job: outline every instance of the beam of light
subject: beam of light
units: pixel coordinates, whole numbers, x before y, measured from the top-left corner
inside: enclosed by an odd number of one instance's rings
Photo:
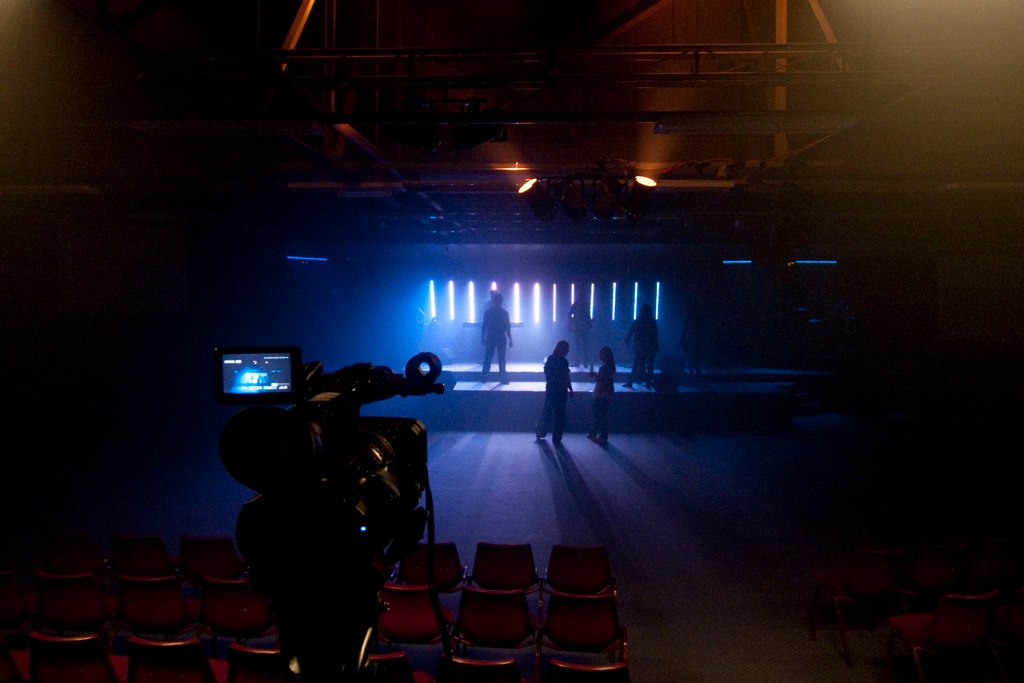
[[[557,322],[557,284],[552,283],[552,313],[551,318],[552,322]]]
[[[307,262],[311,261],[316,262],[327,262],[328,258],[324,257],[308,256],[288,255],[285,260],[293,260]]]
[[[824,259],[817,259],[815,260],[796,260],[792,263],[803,265],[836,265],[838,260]]]
[[[571,283],[570,288],[570,305],[574,303],[575,303],[576,299],[575,287],[575,283]]]
[[[469,281],[468,286],[468,321],[472,323],[476,322],[475,313],[475,290],[473,281]]]
[[[634,282],[633,293],[633,320],[637,320],[638,309],[637,311],[638,299],[638,282]]]
[[[748,265],[752,263],[752,260],[748,259],[727,259],[722,261],[722,265],[742,265],[746,264]]]
[[[520,299],[520,284],[516,281],[513,285],[513,322],[522,322]]]
[[[536,325],[540,323],[541,293],[540,284],[536,281],[533,286],[533,320]]]
[[[434,280],[430,280],[429,283],[429,321],[435,321],[437,316],[435,285]]]
[[[617,289],[617,282],[612,282],[611,320],[614,322],[616,318],[616,311]]]
[[[660,300],[660,282],[656,282],[655,289],[655,294],[654,317],[656,320],[659,318]]]
[[[496,281],[492,281],[490,287],[490,293],[492,294],[497,291],[498,287]]]
[[[594,305],[595,283],[592,282],[590,285],[589,308],[589,316],[592,320],[594,316]]]
[[[454,281],[449,279],[448,284],[448,299],[449,319],[454,322],[455,319],[455,296]]]

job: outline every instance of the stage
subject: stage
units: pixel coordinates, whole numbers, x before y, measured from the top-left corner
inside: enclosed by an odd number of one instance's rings
[[[699,375],[655,371],[654,391],[639,383],[626,389],[630,368],[618,364],[611,412],[612,430],[622,433],[696,432],[716,429],[771,428],[787,424],[796,415],[815,412],[831,378],[830,373],[773,369],[711,369]],[[362,416],[382,415],[419,418],[431,430],[490,431],[532,431],[543,402],[544,382],[542,363],[507,363],[507,382],[503,384],[495,362],[485,382],[480,363],[456,362],[444,365],[440,379],[445,386],[444,395],[409,396],[362,407]],[[594,379],[585,367],[571,366],[573,393],[567,406],[567,432],[586,433],[590,427]]]

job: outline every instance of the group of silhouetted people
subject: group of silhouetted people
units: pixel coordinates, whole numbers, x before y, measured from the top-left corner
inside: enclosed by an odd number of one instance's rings
[[[601,347],[598,355],[600,364],[596,369],[590,358],[589,339],[592,323],[588,297],[581,297],[573,302],[568,313],[568,329],[576,345],[576,365],[589,371],[595,380],[591,428],[587,436],[596,443],[604,444],[608,441],[610,405],[615,390],[614,379],[616,368],[613,350],[608,346]],[[550,433],[555,444],[561,444],[564,429],[567,400],[573,393],[569,359],[570,343],[560,339],[544,362],[545,394],[543,406],[536,427],[536,438],[542,441]],[[507,351],[513,344],[509,314],[503,306],[503,295],[492,291],[489,305],[481,318],[481,343],[484,347],[481,380],[486,382],[496,355],[501,384],[508,384],[507,367]],[[628,380],[623,386],[628,389],[639,383],[654,389],[654,358],[659,348],[657,324],[649,304],[644,304],[627,332],[626,341],[633,351],[634,361]]]
[[[589,336],[592,326],[589,299],[585,296],[573,301],[568,313],[568,330],[575,344],[575,365],[588,371],[595,381],[591,428],[587,436],[596,443],[607,444],[611,400],[615,391],[614,378],[616,367],[612,348],[604,345],[598,353],[599,364],[595,367],[590,358]],[[560,339],[544,362],[545,398],[536,429],[537,440],[544,440],[550,432],[555,445],[560,444],[563,436],[567,400],[573,393],[569,360],[570,342]],[[654,361],[660,349],[658,324],[650,304],[641,304],[636,318],[627,329],[625,341],[633,355],[633,363],[623,388],[632,389],[637,385],[655,390]],[[481,342],[485,349],[482,367],[482,381],[486,381],[496,354],[501,384],[508,384],[506,363],[507,349],[513,345],[509,315],[503,307],[503,295],[492,290],[490,303],[482,317]],[[699,310],[689,303],[684,310],[682,334],[678,344],[683,354],[684,374],[699,375],[703,370],[705,324]]]

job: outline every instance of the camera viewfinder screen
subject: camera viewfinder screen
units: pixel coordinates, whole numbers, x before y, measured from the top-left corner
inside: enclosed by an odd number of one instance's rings
[[[221,384],[218,388],[218,397],[229,402],[289,402],[294,398],[296,390],[298,351],[290,349],[253,349],[237,351],[223,351],[219,353]]]

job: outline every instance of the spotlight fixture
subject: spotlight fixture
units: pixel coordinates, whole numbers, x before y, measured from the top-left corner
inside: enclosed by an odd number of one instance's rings
[[[620,180],[607,177],[594,179],[592,211],[595,217],[604,221],[612,219],[617,211],[623,184]]]
[[[648,208],[653,191],[657,184],[654,180],[646,176],[637,175],[633,178],[633,182],[624,206],[624,211],[628,219],[631,223],[635,223],[643,218]]]
[[[588,210],[583,195],[583,186],[581,180],[566,179],[561,184],[560,200],[564,211],[569,218],[574,222],[578,222],[585,218]]]
[[[481,123],[477,124],[456,125],[449,132],[449,137],[455,150],[464,151],[488,142],[507,142],[509,138],[504,124],[496,123]]]
[[[558,207],[555,201],[548,192],[547,184],[540,181],[536,177],[528,180],[520,186],[518,193],[525,197],[533,212],[536,217],[541,220],[551,220],[556,216]]]

